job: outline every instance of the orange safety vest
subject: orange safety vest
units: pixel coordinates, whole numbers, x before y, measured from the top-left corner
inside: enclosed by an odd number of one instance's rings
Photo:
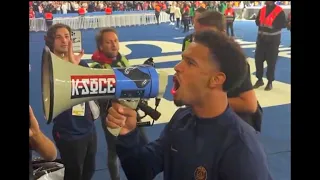
[[[234,12],[233,8],[228,8],[225,10],[225,14],[224,14],[226,18],[226,21],[229,22],[233,22],[234,20]]]
[[[276,6],[270,14],[266,17],[266,6],[265,6],[262,8],[261,8],[259,20],[260,22],[260,26],[261,28],[265,28],[271,30],[273,29],[273,27],[272,25],[277,16],[284,10],[280,7],[281,6],[275,5]],[[260,34],[265,35],[276,35],[281,34],[281,28],[280,30],[272,33],[261,31],[257,32]]]
[[[45,20],[52,20],[53,18],[53,16],[51,12],[47,13],[44,14]]]
[[[111,15],[112,13],[112,9],[110,7],[106,7],[108,8],[105,8],[105,11],[106,15]]]
[[[83,8],[79,8],[78,10],[78,14],[81,15],[85,15],[85,9]]]
[[[160,14],[161,9],[160,5],[156,5],[155,8],[155,12],[159,12]]]

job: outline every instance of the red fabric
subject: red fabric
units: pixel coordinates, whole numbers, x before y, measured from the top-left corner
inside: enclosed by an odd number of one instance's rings
[[[108,7],[106,9],[105,7],[105,12],[107,15],[111,15],[112,13],[112,8]]]
[[[31,11],[29,11],[29,18],[35,18],[35,14],[33,10]]]
[[[85,9],[83,8],[79,8],[78,11],[79,16],[80,15],[84,15],[85,13]]]
[[[112,60],[113,62],[112,58],[108,58],[101,52],[97,50],[93,53],[92,58],[92,60],[96,62],[110,64],[112,64]]]
[[[266,6],[264,6],[261,10],[259,19],[260,21],[260,25],[269,26],[271,27],[273,23],[273,22],[280,13],[282,10],[282,8],[280,6],[276,5],[276,6],[270,14],[266,17]]]
[[[48,20],[52,20],[53,18],[53,16],[51,12],[49,13],[45,13],[45,19]]]
[[[225,15],[228,16],[233,16],[234,11],[233,8],[227,8],[225,11]]]

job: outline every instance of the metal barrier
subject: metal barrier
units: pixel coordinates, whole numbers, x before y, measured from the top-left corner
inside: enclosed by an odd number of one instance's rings
[[[77,30],[78,29],[86,29],[108,27],[115,27],[132,26],[136,26],[153,24],[157,23],[155,15],[152,13],[146,13],[142,14],[131,14],[113,15],[91,16],[78,17],[74,17],[54,18],[52,24],[61,23],[68,25],[73,29]],[[34,19],[29,19],[29,31],[47,31],[46,21],[42,18],[36,18]],[[166,22],[170,22],[169,15],[164,12],[160,12],[159,22],[161,23]]]

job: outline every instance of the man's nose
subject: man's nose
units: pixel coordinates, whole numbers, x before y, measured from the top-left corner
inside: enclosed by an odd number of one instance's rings
[[[62,42],[66,43],[67,42],[71,39],[67,38],[63,37],[65,38],[62,38]]]
[[[177,72],[181,72],[182,70],[182,61],[179,62],[179,63],[175,65],[174,70]]]
[[[111,45],[113,48],[116,47],[116,43],[114,42],[112,42]]]

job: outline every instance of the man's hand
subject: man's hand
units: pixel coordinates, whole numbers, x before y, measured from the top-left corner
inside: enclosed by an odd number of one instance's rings
[[[84,54],[84,50],[80,50],[82,51],[78,54],[80,55],[74,55],[73,49],[73,45],[72,40],[69,40],[68,47],[69,48],[68,51],[68,58],[71,63],[78,65],[80,63],[81,59]]]
[[[38,133],[39,135],[40,130],[38,122],[35,116],[34,115],[33,111],[30,105],[29,107],[29,118],[30,124],[29,133],[29,137],[32,137],[37,135]]]
[[[115,129],[121,127],[120,135],[125,135],[127,134],[136,128],[137,120],[137,115],[136,111],[127,107],[121,105],[117,102],[112,102],[112,108],[111,106],[108,110],[108,115],[106,119],[105,118],[106,122],[108,128]]]

